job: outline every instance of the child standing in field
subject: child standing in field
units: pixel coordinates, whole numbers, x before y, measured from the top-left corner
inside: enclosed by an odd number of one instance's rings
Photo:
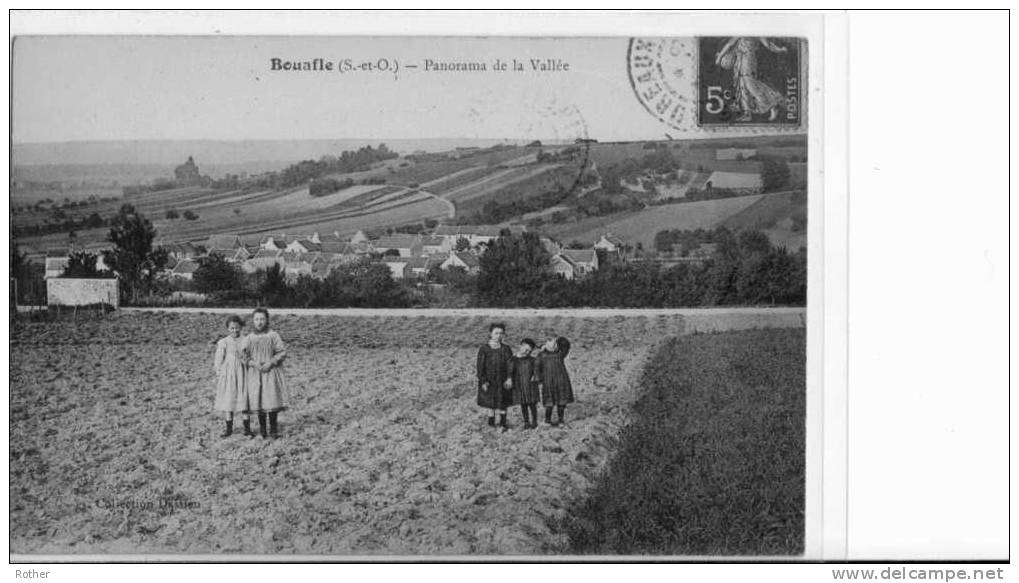
[[[241,332],[244,322],[237,316],[230,316],[227,320],[228,335],[217,342],[214,360],[214,366],[217,376],[217,382],[214,409],[224,415],[226,427],[221,437],[229,437],[233,430],[233,420],[236,413],[243,414],[244,435],[253,436],[250,427],[250,416],[245,412],[249,410],[245,380],[245,368],[243,364]]]
[[[545,422],[553,426],[564,424],[566,405],[575,401],[572,386],[564,361],[570,350],[570,342],[564,337],[554,336],[545,343],[542,351],[535,360],[535,372],[545,409]],[[556,407],[557,421],[552,421],[552,407]]]
[[[508,406],[512,405],[512,380],[510,376],[510,367],[513,354],[511,348],[502,341],[505,334],[505,323],[492,323],[489,328],[489,341],[479,348],[476,365],[478,386],[477,402],[479,406],[489,409],[488,424],[494,428],[496,411],[501,415],[499,425],[505,432],[508,428],[506,416]]]
[[[270,436],[274,439],[278,437],[278,412],[287,408],[287,398],[282,365],[286,355],[285,346],[279,334],[269,328],[269,314],[265,308],[256,308],[252,317],[254,331],[245,338],[243,346],[245,361],[248,367],[247,374],[247,395],[250,411],[257,412],[262,439]],[[268,433],[266,422],[268,415]]]
[[[537,404],[540,399],[537,379],[535,375],[535,359],[533,354],[537,349],[535,341],[529,338],[525,338],[521,342],[516,353],[513,357],[511,363],[511,376],[513,391],[513,402],[520,405],[525,429],[532,429],[537,427]]]

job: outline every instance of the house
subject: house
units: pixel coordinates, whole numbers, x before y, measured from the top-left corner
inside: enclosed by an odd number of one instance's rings
[[[594,249],[601,249],[607,252],[613,253],[620,252],[625,244],[622,240],[614,236],[610,232],[602,235],[600,239],[594,244]]]
[[[328,262],[319,254],[314,254],[287,253],[282,256],[284,273],[287,280],[293,281],[302,275],[312,276],[315,272],[315,266],[328,265]]]
[[[597,270],[599,266],[597,254],[595,249],[563,249],[560,253],[554,256],[551,261],[554,272],[564,275],[567,279],[571,279],[583,276]]]
[[[408,263],[409,258],[389,256],[382,259],[382,264],[387,266],[390,269],[392,278],[398,280],[406,279],[409,274]]]
[[[445,241],[444,237],[432,236],[428,236],[422,237],[421,241],[422,253],[428,255],[432,255],[442,253]]]
[[[407,258],[406,277],[420,279],[426,278],[430,269],[435,263],[430,257],[422,256]]]
[[[467,252],[457,252],[455,251],[450,253],[446,259],[440,264],[440,268],[446,270],[455,267],[462,268],[469,273],[478,273],[480,270],[480,262],[476,256]]]
[[[440,225],[435,229],[433,236],[443,238],[442,252],[455,251],[458,239],[466,239],[472,248],[484,243],[488,243],[500,236],[503,230],[508,230],[510,234],[517,235],[527,231],[524,225],[513,225],[506,227],[483,225]]]
[[[250,258],[252,255],[245,246],[242,246],[237,248],[232,248],[210,249],[208,254],[218,254],[228,261],[233,262],[242,262]],[[180,260],[191,259],[189,258],[181,257]]]
[[[199,254],[198,248],[190,242],[176,242],[165,246],[169,255],[176,260],[189,259],[195,259]]]
[[[262,250],[277,251],[283,250],[287,248],[287,243],[284,235],[277,235],[275,236],[271,235],[262,238],[259,244]]]
[[[197,261],[189,259],[185,259],[180,261],[179,261],[171,271],[170,275],[175,278],[187,280],[192,280],[195,272],[199,266]]]
[[[347,253],[354,253],[353,249],[350,244],[351,243],[335,240],[324,240],[318,244],[318,252],[319,252],[325,255],[337,255]]]
[[[725,148],[716,150],[716,160],[746,160],[757,156],[757,150],[752,148]]]
[[[410,257],[420,255],[422,250],[420,237],[406,234],[394,234],[396,235],[382,237],[372,243],[376,252],[384,254],[389,250],[394,249],[399,252],[400,257]]]
[[[552,257],[550,261],[551,266],[554,273],[562,276],[566,279],[571,280],[575,278],[577,274],[576,266],[567,258],[558,254]]]
[[[363,230],[359,230],[350,238],[349,242],[356,245],[359,244],[368,243],[369,239],[366,235]]]
[[[246,272],[251,273],[261,269],[267,269],[273,265],[279,265],[282,269],[284,261],[282,251],[276,250],[270,250],[262,249],[253,256],[249,258],[242,263],[242,269]]]
[[[320,243],[310,238],[303,239],[295,239],[286,245],[285,251],[293,253],[305,253],[320,252],[322,248]],[[316,233],[315,238],[318,238]]]

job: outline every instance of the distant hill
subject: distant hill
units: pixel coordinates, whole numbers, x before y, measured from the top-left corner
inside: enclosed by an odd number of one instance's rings
[[[429,152],[451,150],[457,147],[486,147],[502,143],[526,143],[531,140],[484,140],[465,138],[452,138],[413,140],[406,139],[357,139],[327,140],[246,140],[242,141],[190,140],[94,141],[13,144],[13,161],[16,166],[43,165],[174,165],[191,156],[207,165],[238,165],[256,162],[293,162],[308,159],[317,159],[328,154],[338,154],[345,150],[355,150],[361,146],[383,143],[399,153],[407,154],[420,150]]]

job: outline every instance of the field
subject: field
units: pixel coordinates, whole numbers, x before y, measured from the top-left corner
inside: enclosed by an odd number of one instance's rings
[[[201,241],[216,233],[251,235],[268,233],[309,234],[314,231],[350,234],[362,229],[393,227],[433,219],[446,220],[477,215],[489,201],[505,203],[530,199],[559,185],[569,189],[577,178],[579,163],[536,163],[538,148],[510,147],[455,159],[437,154],[421,157],[401,157],[382,162],[363,172],[333,175],[340,179],[385,178],[386,184],[354,186],[323,197],[310,197],[306,185],[275,191],[250,188],[229,191],[192,187],[140,194],[63,210],[67,217],[80,221],[95,212],[108,220],[128,201],[156,225],[159,241]],[[720,140],[662,142],[681,165],[680,180],[659,186],[658,199],[683,198],[689,188],[700,188],[707,179],[717,188],[752,188],[760,186],[760,161],[715,160],[716,147],[756,145],[761,154],[806,160],[805,140],[792,136]],[[645,229],[709,227],[740,209],[740,200],[698,202],[686,207],[655,207],[638,214],[624,213],[547,227],[550,233],[565,240],[593,241],[605,230],[646,244],[655,234]],[[93,194],[108,195],[117,178],[169,176],[173,166],[120,164],[38,167],[16,170],[16,177],[67,179],[62,188],[44,191],[60,203],[65,193],[83,197],[87,188],[73,179],[106,180]],[[629,158],[639,159],[653,152],[644,142],[592,144],[589,153],[593,167],[604,169]],[[12,225],[19,228],[55,222],[52,211],[19,210],[11,214]],[[67,233],[18,238],[20,244],[39,248],[67,246]],[[781,226],[770,229],[769,236],[790,246],[798,246],[802,238]],[[76,230],[78,244],[105,240],[108,228]],[[790,163],[794,184],[805,179],[806,163]],[[197,213],[197,220],[165,219],[168,210]],[[12,192],[14,202],[40,196],[41,192],[23,193]],[[486,219],[511,221],[524,219],[494,212]],[[252,163],[221,167],[254,171],[257,165]],[[212,173],[220,167],[202,164],[201,169]],[[549,216],[551,212],[536,211],[529,216]],[[556,205],[574,206],[573,202],[557,200]],[[275,169],[282,163],[265,163]]]
[[[792,252],[807,244],[806,230],[807,206],[806,192],[798,191],[787,193],[777,193],[764,195],[760,200],[723,221],[720,225],[733,229],[752,229],[764,231],[774,244],[784,246]]]
[[[567,242],[577,240],[586,243],[595,243],[603,233],[611,233],[634,245],[639,242],[647,249],[653,249],[653,240],[658,231],[669,229],[690,230],[700,228],[714,228],[728,218],[760,200],[762,194],[739,197],[653,206],[636,212],[584,219],[578,222],[543,226],[542,230]]]
[[[532,554],[569,552],[569,535],[554,528],[566,519],[571,505],[596,482],[617,449],[616,435],[629,422],[646,360],[670,338],[687,330],[685,316],[674,314],[586,317],[557,313],[505,318],[511,339],[559,332],[575,342],[568,363],[579,401],[567,411],[567,427],[524,431],[514,410],[508,434],[490,430],[474,403],[473,363],[477,345],[483,340],[489,315],[381,317],[274,316],[273,325],[288,342],[287,376],[293,408],[281,415],[282,440],[218,439],[221,424],[212,416],[212,350],[222,332],[222,314],[116,312],[103,319],[72,322],[17,322],[12,325],[10,460],[11,548],[14,553],[95,553]],[[759,326],[761,315],[715,317],[706,311],[697,326]]]
[[[618,453],[592,489],[576,503],[564,524],[574,553],[696,555],[783,555],[803,553],[804,539],[805,467],[805,338],[802,330],[754,330],[712,335],[695,335],[671,340],[661,346],[642,376],[640,395],[634,407],[634,421],[622,431]]]

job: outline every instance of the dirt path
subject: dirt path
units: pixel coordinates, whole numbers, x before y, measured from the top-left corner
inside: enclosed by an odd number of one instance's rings
[[[443,197],[427,191],[419,189],[419,193],[426,195],[445,204],[448,210],[448,218],[452,219],[455,218],[456,212],[456,208],[453,202],[450,201]]]

